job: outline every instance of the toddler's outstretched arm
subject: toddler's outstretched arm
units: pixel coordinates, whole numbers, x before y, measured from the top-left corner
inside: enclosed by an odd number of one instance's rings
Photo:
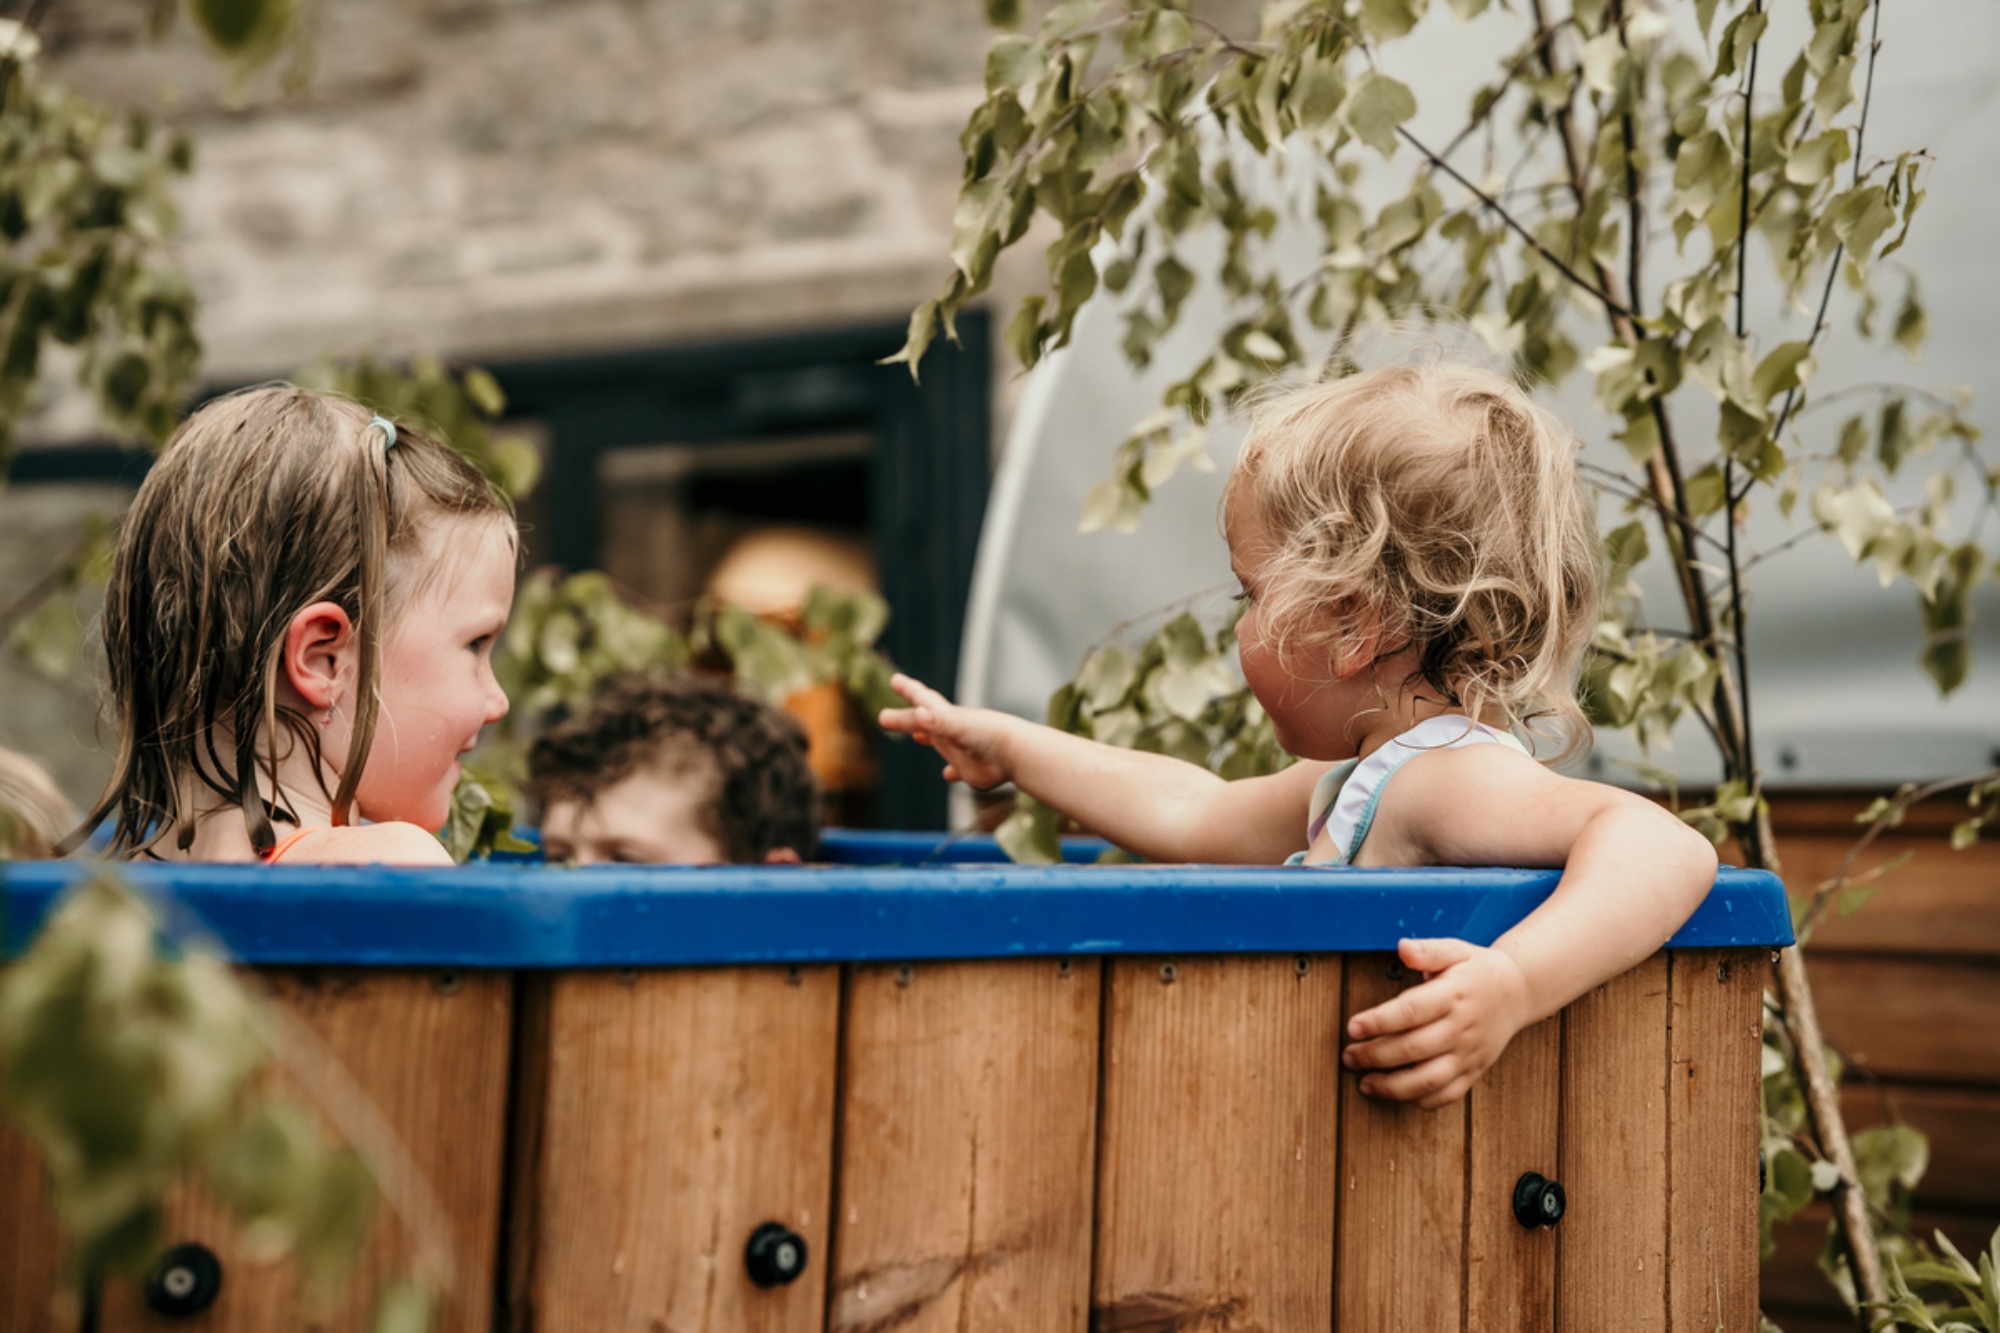
[[[1167,756],[1112,747],[992,710],[961,707],[916,679],[898,674],[891,683],[912,707],[882,710],[880,725],[934,747],[946,760],[945,777],[985,789],[1006,780],[1137,855],[1152,861],[1273,864],[1304,846],[1305,813],[1313,784],[1327,765],[1302,761],[1273,776],[1227,782],[1204,769]]]
[[[1425,982],[1350,1020],[1344,1063],[1364,1072],[1363,1092],[1436,1108],[1457,1100],[1500,1055],[1514,1034],[1651,956],[1687,920],[1712,885],[1718,862],[1709,841],[1668,812],[1632,792],[1558,776],[1499,746],[1476,746],[1428,754],[1405,764],[1385,790],[1366,849],[1368,864],[1562,867],[1564,873],[1547,901],[1487,949],[1455,940],[1403,940],[1403,963],[1425,974]]]

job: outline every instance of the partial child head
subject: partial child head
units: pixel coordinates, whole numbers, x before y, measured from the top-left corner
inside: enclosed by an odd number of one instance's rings
[[[295,823],[298,797],[329,801],[332,822],[404,820],[433,830],[444,824],[461,754],[506,707],[487,658],[512,603],[515,531],[509,504],[467,460],[427,433],[386,423],[352,400],[278,385],[234,394],[202,406],[180,429],[157,460],[123,522],[102,620],[120,741],[113,777],[91,818],[116,815],[115,852],[149,846],[170,831],[185,850],[198,817],[238,807],[259,855],[274,843],[273,815]],[[280,771],[304,778],[311,791],[287,790]]]
[[[694,676],[667,678],[627,676],[606,684],[585,712],[549,728],[531,748],[529,791],[540,806],[545,853],[550,861],[700,864],[796,861],[813,856],[817,842],[819,792],[806,758],[806,736],[797,722],[778,709],[737,694],[725,683]]]
[[[40,764],[18,752],[0,746],[0,860],[47,859],[56,855],[59,843],[78,823],[75,810]]]
[[[1277,394],[1260,404],[1225,494],[1224,511],[1234,556],[1254,547],[1258,569],[1247,623],[1289,672],[1351,679],[1393,654],[1411,663],[1406,678],[1371,680],[1381,692],[1407,689],[1473,718],[1552,737],[1562,758],[1587,746],[1590,730],[1574,698],[1574,677],[1596,625],[1603,576],[1592,506],[1579,477],[1572,435],[1505,377],[1460,365],[1428,364],[1376,370]]]

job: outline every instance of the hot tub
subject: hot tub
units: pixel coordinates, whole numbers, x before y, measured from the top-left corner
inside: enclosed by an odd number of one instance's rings
[[[1006,865],[984,840],[864,834],[829,839],[830,867],[570,870],[487,864],[454,870],[129,866],[131,881],[172,895],[314,1032],[381,1109],[451,1218],[457,1274],[441,1327],[601,1333],[985,1331],[1495,1331],[1756,1329],[1760,1001],[1771,950],[1792,940],[1782,886],[1770,875],[1725,869],[1704,905],[1662,953],[1520,1035],[1464,1103],[1436,1114],[1365,1099],[1339,1061],[1343,1020],[1411,983],[1389,952],[1401,936],[1453,935],[1488,943],[1547,896],[1553,872]],[[134,1283],[106,1286],[101,1329],[363,1329],[375,1282],[407,1264],[408,1238],[385,1213],[350,1296],[325,1318],[301,1318],[290,1266],[255,1264],[208,1204],[190,1196],[174,1205],[169,1240],[207,1246],[225,1275],[214,1303],[174,1322],[150,1312]],[[22,1143],[0,1135],[0,1328],[73,1330],[50,1306],[62,1254]],[[9,866],[3,888],[13,945],[80,867]]]

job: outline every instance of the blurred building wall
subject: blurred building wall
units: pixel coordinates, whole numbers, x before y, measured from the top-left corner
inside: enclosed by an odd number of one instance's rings
[[[977,0],[579,0],[341,0],[307,6],[314,29],[304,85],[287,93],[284,60],[233,92],[228,72],[185,26],[158,42],[147,33],[147,6],[126,0],[73,0],[50,8],[41,25],[48,74],[97,99],[147,112],[195,137],[196,172],[182,187],[182,254],[202,300],[207,380],[227,384],[281,375],[327,350],[435,351],[457,359],[509,359],[688,342],[748,333],[901,319],[943,282],[959,168],[956,134],[978,97],[988,33]],[[60,686],[35,678],[9,656],[0,667],[0,742],[47,757],[74,799],[95,795],[110,734],[96,722],[94,665]],[[66,546],[81,514],[115,509],[116,488],[41,486],[0,492],[0,588],[23,588]],[[42,442],[103,438],[84,402],[53,392],[28,433]],[[1040,262],[1032,252],[1003,281],[1018,288]]]

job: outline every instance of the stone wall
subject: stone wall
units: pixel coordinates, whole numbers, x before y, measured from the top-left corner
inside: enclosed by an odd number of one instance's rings
[[[366,347],[494,359],[694,341],[754,331],[898,319],[943,282],[959,165],[955,135],[979,96],[987,37],[978,0],[311,0],[311,62],[302,85],[288,92],[283,63],[233,91],[228,72],[186,27],[155,42],[133,0],[64,0],[41,23],[49,74],[98,99],[147,112],[195,138],[196,172],[182,188],[182,255],[200,293],[209,380],[233,383],[286,372],[322,352]],[[108,762],[95,712],[94,668],[59,686],[33,677],[9,657],[0,664],[0,742],[47,758],[74,800],[93,796]],[[62,548],[82,514],[116,508],[116,489],[41,486],[0,493],[0,590],[25,587]],[[29,428],[43,442],[101,437],[86,403],[56,392]],[[1040,256],[1029,249],[1002,275],[1003,290],[1035,280]],[[1016,380],[1001,373],[999,415]]]
[[[184,30],[157,44],[144,31],[145,6],[120,0],[55,5],[45,25],[52,71],[88,94],[156,113],[196,136],[198,169],[185,191],[185,256],[203,300],[212,374],[222,379],[282,370],[321,351],[379,338],[477,357],[621,346],[788,325],[878,318],[904,311],[940,283],[957,178],[956,132],[978,97],[986,34],[975,0],[573,0],[318,0],[307,83],[287,97],[282,66],[257,77],[232,106],[227,72]]]

